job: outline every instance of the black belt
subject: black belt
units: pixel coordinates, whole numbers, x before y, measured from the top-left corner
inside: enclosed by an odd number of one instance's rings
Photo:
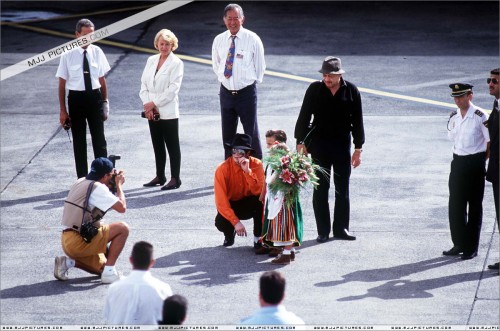
[[[242,93],[246,90],[251,88],[256,84],[254,83],[252,84],[247,86],[239,90],[231,90],[227,89],[224,85],[221,84],[221,85],[223,88],[225,90],[230,93],[234,96],[235,95],[239,95],[237,94]]]
[[[458,155],[454,153],[453,156],[454,159],[467,159],[485,157],[486,153],[487,152],[478,152],[480,153],[465,155]]]
[[[93,90],[88,92],[84,90],[83,91],[77,90],[69,90],[69,93],[74,94],[85,94],[90,93],[94,94],[100,92],[100,88],[96,88],[98,89],[93,89]]]

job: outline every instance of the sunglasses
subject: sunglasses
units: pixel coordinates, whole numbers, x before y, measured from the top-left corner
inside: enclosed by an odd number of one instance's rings
[[[491,82],[496,85],[497,84],[499,83],[499,80],[495,78],[487,78],[487,83],[490,84],[490,82]]]
[[[232,150],[232,154],[235,155],[244,156],[246,154],[245,150],[236,148],[233,148]]]

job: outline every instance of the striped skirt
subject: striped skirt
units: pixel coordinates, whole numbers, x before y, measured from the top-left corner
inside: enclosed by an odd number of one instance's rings
[[[302,213],[300,203],[297,198],[296,203],[291,207],[287,208],[284,203],[280,211],[276,217],[272,219],[267,219],[267,207],[265,213],[263,232],[263,242],[270,246],[274,246],[280,243],[288,243],[292,242],[295,246],[299,246],[302,242],[303,232],[303,224]]]

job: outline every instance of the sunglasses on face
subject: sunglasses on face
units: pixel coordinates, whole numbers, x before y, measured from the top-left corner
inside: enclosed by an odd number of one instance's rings
[[[245,151],[246,150],[234,148],[232,150],[232,154],[235,155],[244,156],[246,154]]]
[[[487,78],[487,83],[490,84],[490,82],[491,82],[496,85],[497,83],[498,85],[499,80],[495,78]]]

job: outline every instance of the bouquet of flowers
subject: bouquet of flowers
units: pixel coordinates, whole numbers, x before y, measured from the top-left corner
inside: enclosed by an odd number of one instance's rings
[[[313,163],[310,157],[296,151],[290,151],[286,144],[280,143],[275,145],[269,150],[269,154],[264,160],[274,172],[273,176],[274,180],[269,184],[269,188],[274,195],[278,192],[282,192],[284,196],[284,200],[287,207],[291,207],[295,202],[299,195],[300,189],[311,183],[314,188],[318,185],[319,178],[316,175],[316,170],[322,170],[319,166]]]

